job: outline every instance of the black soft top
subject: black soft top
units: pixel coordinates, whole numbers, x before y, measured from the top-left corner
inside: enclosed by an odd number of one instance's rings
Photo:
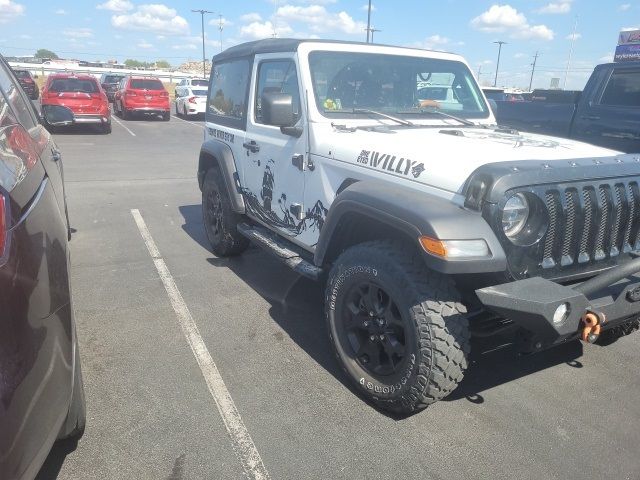
[[[384,45],[350,41],[315,39],[272,38],[243,43],[232,47],[214,56],[212,60],[214,64],[218,62],[232,58],[245,57],[266,53],[296,52],[301,43],[320,43],[339,44],[356,45],[379,46],[389,46]],[[403,48],[405,47],[391,46],[395,48]],[[409,49],[416,50],[414,47]]]

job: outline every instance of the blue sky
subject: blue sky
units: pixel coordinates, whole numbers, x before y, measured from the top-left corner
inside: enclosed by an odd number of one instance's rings
[[[0,0],[0,52],[5,55],[27,55],[39,48],[49,48],[61,57],[95,60],[134,58],[147,61],[165,59],[175,66],[189,59],[201,59],[200,14],[192,13],[191,9],[207,9],[217,13],[206,16],[207,57],[220,50],[219,14],[223,15],[222,47],[245,41],[268,37],[275,31],[279,37],[307,37],[364,40],[367,17],[367,0],[240,0],[233,2],[202,0],[48,0]],[[640,27],[640,3],[636,0],[512,0],[501,2],[478,0],[373,0],[372,27],[379,29],[374,38],[379,43],[437,49],[463,54],[476,72],[481,69],[481,83],[492,83],[496,67],[497,45],[491,43],[498,40],[509,42],[503,46],[498,83],[507,86],[528,87],[532,58],[537,50],[540,55],[533,87],[548,88],[551,77],[559,77],[563,83],[571,43],[570,38],[577,18],[576,40],[566,88],[582,88],[594,65],[612,60],[619,30]]]

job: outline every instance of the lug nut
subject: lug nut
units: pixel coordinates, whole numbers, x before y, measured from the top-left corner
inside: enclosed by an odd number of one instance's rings
[[[374,312],[372,311],[370,311],[369,314],[370,317],[373,317],[374,316]]]
[[[370,341],[375,341],[376,339],[375,335],[371,335],[370,337]]]
[[[384,335],[379,335],[379,340],[382,341],[386,338],[385,337]]]
[[[378,319],[378,324],[381,326],[383,326],[385,323],[384,319]]]
[[[366,329],[367,328],[370,326],[370,322],[368,321],[364,321],[363,325]]]

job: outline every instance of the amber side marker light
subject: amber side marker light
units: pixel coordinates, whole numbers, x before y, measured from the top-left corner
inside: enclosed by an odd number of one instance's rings
[[[491,253],[486,241],[482,239],[464,240],[439,240],[426,236],[422,236],[418,238],[422,247],[427,253],[444,258],[487,258],[491,257]]]

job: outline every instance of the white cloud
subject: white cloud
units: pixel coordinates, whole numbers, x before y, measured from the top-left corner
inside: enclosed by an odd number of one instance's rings
[[[544,14],[565,14],[571,11],[571,0],[562,0],[564,1],[553,2],[549,3],[543,7],[538,10],[537,9],[537,13]]]
[[[6,23],[12,20],[16,17],[20,16],[24,14],[25,8],[22,4],[17,3],[12,0],[0,0],[0,23]]]
[[[582,36],[580,33],[573,33],[566,36],[566,40],[577,40],[583,37]]]
[[[609,53],[599,58],[598,63],[610,63],[614,61],[614,55],[613,53]]]
[[[27,34],[23,34],[19,35],[19,38],[22,39],[29,40],[27,39],[32,39],[32,36],[31,36]]]
[[[240,28],[240,35],[245,38],[254,39],[262,39],[272,37],[274,33],[274,26],[270,20],[265,22],[253,22]],[[276,36],[283,36],[290,35],[293,31],[290,26],[280,21],[275,28]]]
[[[299,22],[304,24],[314,33],[321,33],[331,31],[335,31],[348,34],[362,34],[366,28],[366,24],[354,20],[347,12],[331,13],[322,5],[311,5],[306,7],[291,5],[285,5],[277,9],[276,17],[291,22]]]
[[[137,44],[136,46],[139,48],[148,49],[153,48],[153,44],[150,43],[145,40],[140,40]]]
[[[69,13],[66,10],[62,9],[58,9],[53,12],[57,15],[66,15]]]
[[[523,53],[516,53],[515,55],[514,53],[514,58],[518,59],[523,58],[525,58],[527,55]]]
[[[419,48],[422,48],[430,50],[438,50],[445,45],[450,44],[450,39],[440,35],[436,34],[426,38],[424,41],[414,43],[412,46]]]
[[[84,38],[88,38],[93,37],[93,33],[92,29],[88,28],[69,28],[64,30],[63,30],[62,34],[66,37],[75,39]]]
[[[181,44],[177,45],[173,45],[171,48],[175,50],[198,50],[198,48],[196,45],[192,44]]]
[[[633,5],[626,3],[628,4],[621,4],[618,8],[619,11],[628,11],[631,7]]]
[[[553,31],[544,25],[530,25],[525,16],[510,5],[492,5],[489,9],[473,19],[470,24],[476,29],[486,33],[508,33],[512,38],[525,39],[552,40],[554,36]]]
[[[240,16],[240,20],[245,23],[262,22],[262,18],[260,14],[253,12],[255,13],[250,13]]]
[[[147,4],[138,6],[136,11],[130,14],[113,15],[111,21],[113,27],[125,30],[129,30],[146,31],[163,35],[183,35],[189,33],[189,26],[187,21],[182,17],[177,14],[176,10],[168,7],[162,4]]]
[[[133,9],[134,7],[130,1],[126,0],[109,0],[104,3],[97,5],[96,9],[101,9],[116,12],[125,12]]]
[[[219,16],[218,18],[214,18],[210,20],[209,20],[208,24],[217,28],[221,25],[219,24],[222,23],[223,29],[233,25],[233,22],[230,21],[224,17],[220,18]],[[259,21],[261,20],[256,20]]]

